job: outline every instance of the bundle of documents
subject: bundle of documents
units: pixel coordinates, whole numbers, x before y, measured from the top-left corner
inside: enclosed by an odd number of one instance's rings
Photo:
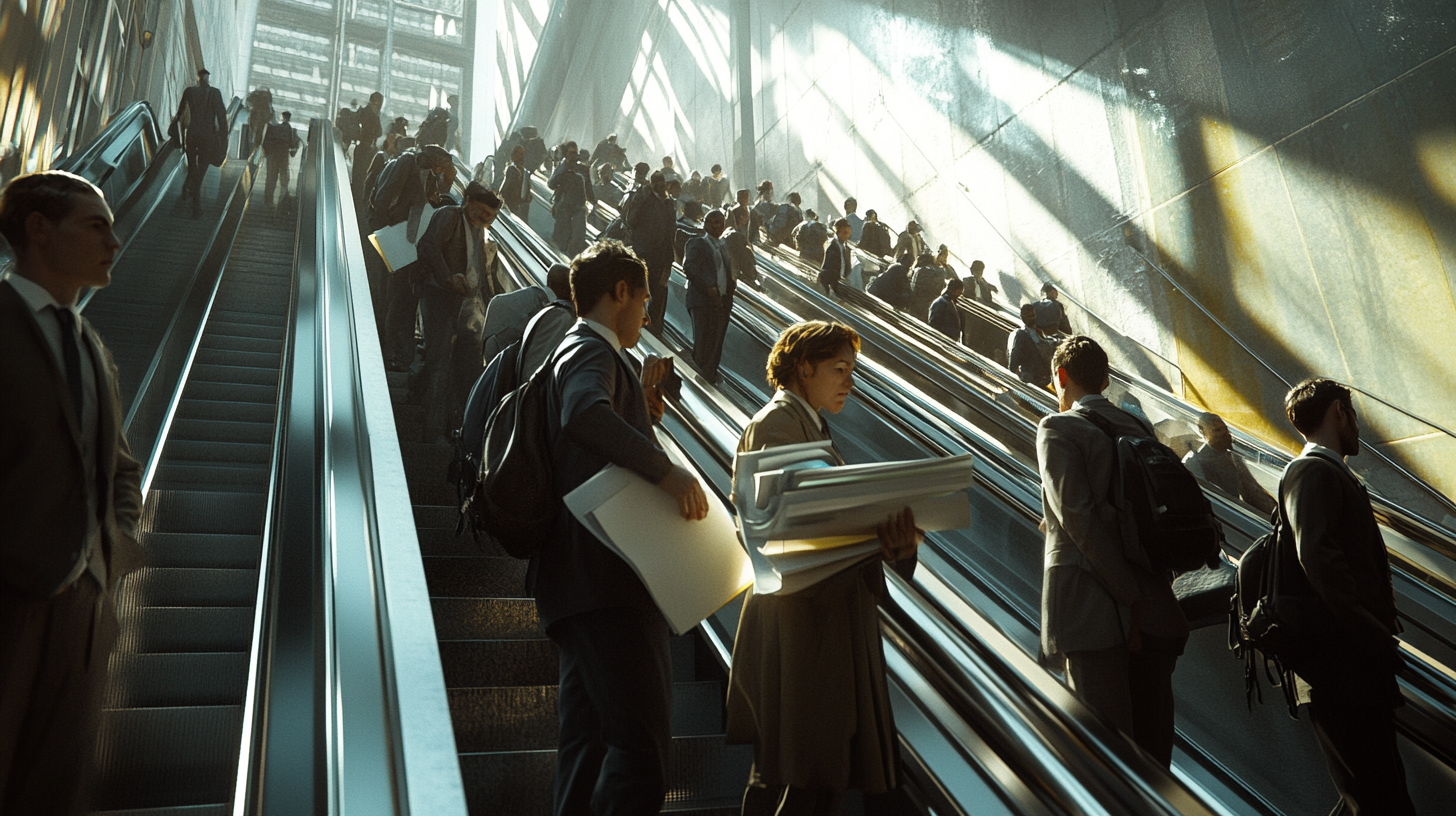
[[[384,261],[388,270],[392,273],[417,260],[416,242],[425,231],[436,208],[426,204],[418,222],[415,235],[411,236],[408,220],[381,229],[369,235],[369,239]]]
[[[705,485],[710,510],[705,519],[685,521],[675,498],[626,468],[610,465],[563,498],[574,517],[630,565],[640,578],[675,634],[684,634],[738,595],[752,582],[752,569],[738,538],[733,520],[726,506],[717,500]],[[693,470],[671,446],[667,451],[674,463]]]
[[[876,527],[908,506],[913,511],[916,526],[927,531],[965,528],[970,525],[970,502],[966,490],[973,482],[973,458],[970,454],[947,458],[858,465],[836,465],[830,442],[822,441],[777,447],[736,455],[734,494],[739,527],[753,569],[756,594],[794,593],[875,556],[880,550]]]

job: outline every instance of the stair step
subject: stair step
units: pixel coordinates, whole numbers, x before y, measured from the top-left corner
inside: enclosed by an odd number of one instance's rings
[[[246,442],[226,441],[214,438],[193,439],[170,437],[163,454],[163,461],[173,460],[198,463],[241,464],[270,464],[272,459],[272,437],[271,426],[264,442]]]
[[[219,400],[257,403],[272,406],[277,403],[278,389],[276,385],[243,384],[231,382],[214,382],[195,379],[189,381],[183,396],[189,399]]]
[[[213,331],[208,331],[204,335],[201,345],[201,350],[218,350],[263,353],[278,355],[281,350],[281,342],[266,338],[246,337],[223,334]]]
[[[169,445],[184,441],[216,443],[233,443],[260,444],[271,448],[275,433],[273,418],[271,414],[266,421],[240,421],[228,419],[179,418],[174,420],[168,437]]]
[[[459,508],[455,506],[453,501],[446,505],[414,505],[414,515],[417,529],[444,529],[455,530],[459,517]]]
[[[553,749],[556,745],[558,726],[558,687],[554,685],[537,686],[452,688],[448,692],[457,750],[462,753],[539,750]],[[673,684],[672,733],[675,737],[721,736],[723,732],[723,702],[719,684],[715,680]]]
[[[172,567],[241,569],[256,569],[263,539],[258,535],[231,535],[176,533],[149,533],[141,537],[141,543],[146,551],[148,566],[163,568]]]
[[[556,646],[549,639],[515,640],[440,640],[439,645],[446,688],[501,686],[533,686],[554,685],[560,680]]]
[[[237,652],[249,650],[252,642],[254,611],[252,604],[245,607],[132,607],[128,605],[121,615],[122,630],[117,651],[132,653],[170,653]]]
[[[449,505],[455,502],[459,496],[457,486],[453,483],[447,482],[442,479],[427,479],[408,481],[408,487],[411,503],[415,505],[432,506],[440,506]]]
[[[140,606],[162,607],[179,606],[250,606],[256,601],[257,569],[180,568],[146,566],[126,578],[129,596]]]
[[[265,423],[271,427],[276,418],[276,399],[263,402],[203,399],[190,390],[179,406],[178,413],[179,421],[193,419],[209,421]]]
[[[238,319],[234,317],[224,318],[220,312],[215,310],[211,316],[205,333],[211,335],[260,339],[277,343],[284,341],[285,331],[281,325],[267,325]]]
[[[249,652],[233,652],[171,653],[116,653],[111,657],[104,707],[109,708],[131,708],[173,706],[204,706],[239,705],[246,691]]]
[[[453,525],[447,529],[439,528],[423,528],[416,530],[422,556],[476,556],[480,555],[506,557],[505,551],[492,539],[483,535],[479,542],[475,541],[468,530],[463,531],[457,536]]]
[[[508,813],[524,816],[550,814],[554,778],[555,750],[461,753],[460,760],[468,807],[472,813]],[[752,759],[752,746],[724,745],[721,735],[701,737],[675,737],[672,742],[672,755],[669,765],[669,792],[662,812],[691,812],[718,809],[734,812],[740,802]]]
[[[266,502],[266,497],[260,494],[231,494],[184,490],[153,489],[149,492],[138,528],[144,532],[235,534],[249,535],[261,535]]]
[[[497,598],[432,598],[431,602],[437,638],[444,640],[489,639],[538,639],[546,637],[538,616],[534,600]]]
[[[266,491],[269,480],[270,470],[266,464],[237,464],[185,461],[165,461],[158,469],[153,488],[173,490],[190,490],[200,492],[236,492],[261,494]]]
[[[219,366],[242,367],[257,369],[277,369],[280,361],[280,349],[275,348],[262,351],[251,351],[232,349],[209,348],[205,346],[200,348],[194,362],[194,366]]]
[[[231,803],[169,807],[114,810],[91,811],[91,816],[228,816],[231,811]]]
[[[526,597],[525,578],[528,561],[506,557],[472,556],[430,556],[423,559],[427,586],[432,597],[496,597],[519,598]]]
[[[113,709],[101,712],[98,745],[102,748],[93,800],[102,809],[140,808],[212,804],[230,801],[236,776],[242,712],[241,706],[197,706],[187,707]]]
[[[448,466],[455,456],[454,445],[406,441],[401,443],[401,454],[404,462],[407,479],[447,483]]]
[[[279,370],[275,361],[271,367],[259,367],[232,365],[200,364],[196,363],[191,367],[190,381],[213,383],[242,384],[276,387],[279,380]]]

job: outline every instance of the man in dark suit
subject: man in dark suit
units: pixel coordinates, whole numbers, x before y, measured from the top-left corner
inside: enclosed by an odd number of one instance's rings
[[[667,184],[661,172],[652,172],[648,186],[633,196],[628,209],[627,217],[631,232],[632,249],[647,264],[651,297],[649,304],[650,325],[655,332],[661,333],[666,310],[669,278],[674,257],[673,240],[676,229],[674,205],[666,198]]]
[[[193,218],[199,217],[201,212],[200,189],[213,155],[225,149],[218,139],[229,131],[226,108],[219,90],[209,85],[210,72],[205,67],[197,71],[198,83],[183,90],[176,116],[185,152],[188,170],[184,182],[182,201],[191,201]]]
[[[960,343],[963,333],[959,308],[955,305],[965,287],[960,279],[952,277],[946,281],[943,293],[931,303],[928,315],[928,323],[934,328],[954,341]]]
[[[1171,763],[1174,721],[1172,675],[1190,630],[1171,588],[1171,576],[1153,571],[1139,542],[1125,540],[1117,509],[1109,502],[1109,489],[1118,460],[1113,441],[1085,415],[1095,412],[1121,431],[1152,437],[1154,431],[1101,396],[1109,381],[1107,355],[1095,341],[1081,335],[1064,340],[1053,356],[1054,382],[1061,411],[1042,418],[1037,431],[1038,462],[1043,485],[1045,544],[1041,613],[1042,652],[1052,661],[1064,660],[1070,686],[1084,702],[1165,766]]]
[[[569,254],[575,254],[585,247],[585,229],[587,212],[595,205],[596,198],[585,166],[578,163],[578,148],[575,142],[568,142],[563,146],[564,157],[552,174],[547,186],[554,192],[552,211],[555,224],[552,240],[563,251]]]
[[[657,813],[666,794],[672,683],[667,624],[635,572],[561,505],[553,533],[545,539],[528,567],[527,578],[543,627],[559,648],[559,735],[554,813]],[[645,264],[621,244],[609,240],[592,245],[572,262],[571,289],[580,319],[552,357],[553,379],[547,398],[547,432],[558,495],[565,496],[611,462],[629,469],[676,498],[685,519],[702,519],[707,513],[707,499],[696,476],[672,463],[655,444],[653,426],[664,410],[659,382],[670,369],[665,360],[649,358],[640,375],[621,352],[636,345],[644,325],[648,293]]]
[[[1291,462],[1282,479],[1283,508],[1300,568],[1294,577],[1302,592],[1286,587],[1293,594],[1313,594],[1320,600],[1319,629],[1300,633],[1303,648],[1289,655],[1287,664],[1310,688],[1299,699],[1309,703],[1308,711],[1330,775],[1341,800],[1333,812],[1412,815],[1416,812],[1406,787],[1404,766],[1397,746],[1394,709],[1404,703],[1395,675],[1402,664],[1396,637],[1400,630],[1386,549],[1365,488],[1344,461],[1360,452],[1359,426],[1348,388],[1328,379],[1310,379],[1294,387],[1286,396],[1286,415],[1307,442],[1300,456]]]
[[[0,230],[15,251],[16,267],[0,285],[0,463],[0,813],[69,814],[85,807],[86,772],[92,758],[94,729],[109,656],[118,633],[113,592],[120,579],[143,562],[135,534],[141,507],[141,466],[132,458],[122,430],[123,416],[113,359],[94,331],[74,310],[81,287],[105,287],[119,243],[112,231],[112,215],[99,190],[79,176],[53,171],[17,177],[0,194]]]
[[[693,324],[693,358],[707,382],[717,384],[723,345],[731,312],[736,283],[730,254],[722,237],[726,224],[726,214],[716,209],[708,213],[704,221],[705,233],[689,240],[686,245],[683,270],[687,280],[686,301]]]
[[[532,196],[531,191],[530,173],[525,169],[525,147],[518,145],[511,151],[511,162],[506,168],[501,191],[504,202],[511,212],[523,220],[528,220]]]
[[[352,173],[352,183],[356,191],[363,195],[368,195],[368,190],[361,190],[361,185],[370,163],[376,152],[377,141],[383,134],[381,115],[384,98],[383,94],[377,91],[371,94],[368,105],[359,109],[356,114],[358,142],[354,149]]]
[[[267,167],[265,190],[265,206],[274,207],[274,190],[281,177],[282,192],[280,200],[288,198],[290,182],[290,159],[296,153],[301,141],[291,124],[291,111],[282,111],[282,122],[267,124],[263,144]]]
[[[859,247],[864,251],[879,257],[891,256],[892,244],[889,229],[879,219],[876,211],[872,209],[866,211],[865,222],[861,228],[862,232]]]
[[[824,286],[827,293],[833,294],[839,284],[849,279],[853,261],[848,243],[852,228],[848,219],[842,218],[835,222],[835,239],[828,244],[824,251],[818,282]]]
[[[429,145],[418,151],[407,151],[389,162],[380,174],[371,202],[369,225],[372,231],[402,223],[408,223],[408,235],[416,244],[427,224],[423,223],[425,206],[437,204],[450,187],[448,172],[453,166],[451,156],[439,146]],[[414,331],[418,301],[413,280],[416,265],[410,264],[395,270],[388,280],[386,317],[382,329],[382,346],[387,366],[393,370],[407,370],[412,364],[415,352]]]
[[[481,372],[484,321],[486,305],[499,289],[496,244],[486,236],[502,204],[500,197],[477,182],[472,182],[465,190],[463,206],[444,206],[436,210],[425,233],[418,242],[419,305],[424,344],[424,357],[421,369],[411,380],[411,401],[425,405],[424,441],[444,443],[470,387]]]

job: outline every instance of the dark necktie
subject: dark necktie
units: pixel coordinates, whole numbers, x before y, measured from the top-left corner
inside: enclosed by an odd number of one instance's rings
[[[55,314],[61,330],[62,351],[66,374],[78,424],[82,422],[83,402],[80,354],[76,336],[75,314],[66,308],[55,308]]]

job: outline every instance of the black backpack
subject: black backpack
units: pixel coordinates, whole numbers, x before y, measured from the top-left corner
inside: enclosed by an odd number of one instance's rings
[[[1141,435],[1119,430],[1106,418],[1091,410],[1078,410],[1078,414],[1092,422],[1114,441],[1118,465],[1111,487],[1113,506],[1129,514],[1139,542],[1154,569],[1181,573],[1207,566],[1215,566],[1221,550],[1222,534],[1209,502],[1198,481],[1187,469],[1174,451],[1156,440],[1151,431]]]
[[[1238,563],[1235,594],[1232,599],[1229,628],[1229,647],[1245,664],[1246,699],[1250,708],[1256,698],[1262,703],[1262,694],[1258,682],[1258,664],[1262,655],[1263,671],[1272,687],[1282,687],[1290,715],[1297,719],[1297,696],[1292,674],[1285,662],[1299,658],[1302,645],[1313,635],[1326,612],[1298,561],[1283,510],[1283,481],[1281,477],[1277,504],[1271,515],[1271,530],[1254,541],[1244,552]],[[1312,454],[1328,461],[1335,461],[1319,454]]]
[[[546,396],[551,384],[551,364],[545,365],[524,382],[520,382],[520,370],[534,332],[541,318],[560,301],[538,311],[528,324],[522,337],[497,354],[473,386],[465,407],[461,430],[456,433],[456,457],[450,473],[457,486],[461,514],[457,535],[468,525],[477,542],[482,531],[496,540],[508,554],[518,558],[530,558],[555,521],[559,499],[554,492],[546,430]]]
[[[779,206],[770,222],[768,230],[770,238],[779,243],[788,243],[792,237],[792,229],[802,221],[802,214],[799,209],[790,203],[784,203]]]

